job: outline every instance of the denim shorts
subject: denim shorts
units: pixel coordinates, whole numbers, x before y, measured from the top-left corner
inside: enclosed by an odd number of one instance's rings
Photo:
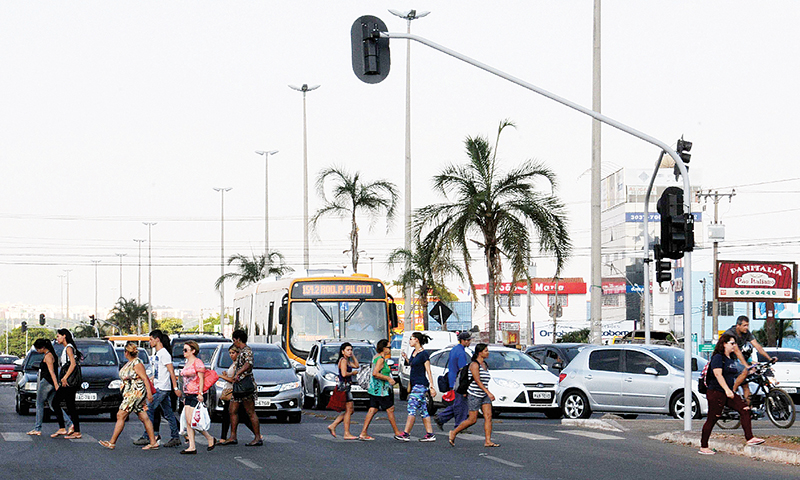
[[[491,405],[492,402],[487,394],[479,397],[469,394],[467,400],[469,408],[469,411],[480,411],[483,404],[487,404]]]

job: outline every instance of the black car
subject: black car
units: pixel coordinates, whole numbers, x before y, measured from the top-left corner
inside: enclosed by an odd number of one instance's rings
[[[82,381],[78,388],[76,395],[76,407],[80,413],[94,414],[109,413],[111,418],[115,420],[122,398],[121,388],[122,384],[119,375],[119,362],[113,346],[109,341],[100,339],[82,338],[75,340],[77,348],[84,356],[81,366]],[[31,408],[35,409],[38,368],[44,355],[31,349],[26,356],[16,383],[15,410],[20,414],[27,414]],[[60,356],[63,346],[55,345],[56,354]]]
[[[554,343],[556,344],[536,345],[526,348],[525,353],[530,356],[538,363],[547,369],[553,374],[558,375],[587,344],[583,343]]]

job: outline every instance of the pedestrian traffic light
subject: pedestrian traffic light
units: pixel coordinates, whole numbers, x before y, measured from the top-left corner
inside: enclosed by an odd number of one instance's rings
[[[90,325],[94,327],[95,325],[96,320],[94,315],[91,315],[89,316],[90,320]]]
[[[44,326],[46,322],[45,314],[43,313],[41,313],[39,317],[39,324],[42,326]]]
[[[366,83],[378,83],[382,81],[388,76],[390,69],[390,60],[389,39],[381,37],[380,33],[388,31],[385,23],[376,17],[367,15],[358,18],[351,27],[352,68],[355,74],[360,80]]]
[[[661,251],[664,258],[678,259],[683,257],[685,251],[693,251],[694,241],[693,223],[694,219],[692,215],[684,212],[683,195],[683,189],[676,187],[668,187],[657,202],[657,210],[661,217]]]
[[[22,333],[24,333],[26,332],[28,327],[27,328],[27,323],[26,321],[22,321],[20,327]]]
[[[692,142],[684,140],[682,136],[677,142],[676,150],[684,164],[688,172],[691,156],[690,152],[692,147]],[[677,163],[674,167],[673,173],[674,173],[676,180],[680,177],[680,171],[678,168]]]
[[[654,252],[656,271],[656,281],[660,284],[666,281],[670,281],[672,277],[671,274],[671,262],[668,260],[663,260],[663,256],[660,245],[656,244],[654,247]]]

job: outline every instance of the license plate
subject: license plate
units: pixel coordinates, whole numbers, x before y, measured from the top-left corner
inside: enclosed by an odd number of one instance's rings
[[[790,394],[796,394],[797,392],[797,388],[793,387],[781,387],[781,389]]]
[[[76,393],[75,400],[78,401],[97,401],[97,393]]]
[[[352,385],[351,387],[351,391],[356,392],[361,392],[365,391],[363,388],[357,385]]]
[[[257,398],[255,402],[255,406],[258,407],[267,407],[271,406],[271,400],[266,398],[262,399],[263,398]]]
[[[2,374],[2,378],[5,379],[10,379],[11,377],[11,375],[9,374]]]
[[[530,398],[533,399],[550,399],[551,397],[551,392],[531,392],[530,394]]]

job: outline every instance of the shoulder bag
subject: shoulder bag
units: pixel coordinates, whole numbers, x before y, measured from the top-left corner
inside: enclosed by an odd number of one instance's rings
[[[75,367],[70,375],[67,379],[67,387],[76,387],[82,383],[82,377],[81,368],[76,354],[75,359]],[[59,375],[59,380],[64,377],[70,366],[70,362],[68,360],[61,368]],[[66,348],[71,347],[69,344]]]
[[[243,396],[251,394],[255,392],[255,385],[252,374],[242,377],[241,376],[239,381],[235,382],[233,385],[233,393],[239,396]]]

